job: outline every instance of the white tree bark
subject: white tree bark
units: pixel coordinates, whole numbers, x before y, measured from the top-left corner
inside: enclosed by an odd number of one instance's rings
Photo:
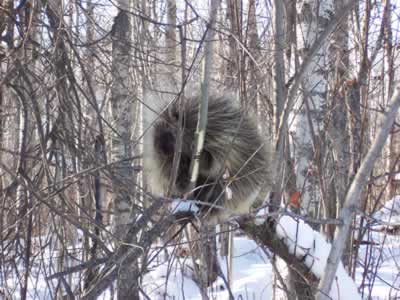
[[[166,8],[167,26],[165,26],[165,34],[164,47],[159,55],[160,63],[156,65],[156,74],[154,82],[151,82],[150,85],[153,85],[156,91],[161,91],[162,102],[168,103],[174,99],[173,94],[177,93],[180,87],[178,83],[178,77],[179,71],[177,57],[177,51],[179,43],[178,41],[176,32],[177,28],[177,9],[176,0],[166,0]]]
[[[325,68],[327,60],[328,47],[324,44],[312,58],[309,70],[302,82],[303,91],[302,96],[296,107],[296,115],[292,129],[293,131],[293,140],[295,151],[295,161],[297,188],[301,193],[301,206],[308,213],[315,215],[318,207],[318,190],[316,182],[314,161],[316,152],[316,144],[318,140],[319,133],[323,128],[323,117],[324,113],[327,88],[326,72]],[[298,8],[299,17],[298,40],[298,50],[303,58],[308,55],[308,51],[317,39],[320,33],[324,31],[334,10],[333,3],[331,0],[306,0],[299,3]]]
[[[127,1],[122,0],[118,3],[121,9],[114,21],[112,36],[112,77],[113,79],[111,91],[111,111],[113,123],[113,131],[111,149],[111,160],[118,163],[114,170],[115,179],[113,183],[114,193],[114,207],[115,214],[113,220],[113,226],[114,232],[119,241],[124,237],[128,229],[127,225],[132,223],[132,203],[135,199],[131,196],[135,194],[132,190],[127,192],[127,187],[134,186],[134,182],[131,163],[127,158],[132,156],[131,140],[132,136],[132,129],[134,121],[134,98],[131,91],[134,83],[130,79],[129,67],[131,64],[131,57],[130,53],[132,40],[130,19],[126,9]],[[131,261],[122,263],[119,269],[117,284],[117,291],[118,299],[139,299],[138,292],[137,281],[133,272],[136,261]],[[136,243],[133,239],[130,243]]]
[[[121,11],[115,19],[114,31],[116,31],[113,38],[113,64],[112,68],[113,76],[113,83],[111,91],[111,111],[113,122],[113,127],[115,130],[112,137],[112,145],[111,156],[112,161],[122,161],[131,155],[130,138],[131,138],[132,118],[133,114],[132,109],[132,100],[129,96],[130,77],[129,72],[130,57],[129,53],[130,27],[128,15]],[[116,213],[113,224],[116,228],[130,223],[130,208],[129,199],[124,197],[117,190],[115,201],[115,207]],[[129,178],[131,175],[129,162],[121,162],[119,165],[118,175],[122,178]]]

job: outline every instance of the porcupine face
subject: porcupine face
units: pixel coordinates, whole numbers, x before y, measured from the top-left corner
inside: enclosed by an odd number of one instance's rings
[[[163,121],[157,122],[155,125],[153,142],[155,151],[160,167],[161,176],[168,178],[172,175],[173,160],[176,149],[176,143],[178,132],[179,116],[173,107],[168,111],[164,113],[161,117]],[[194,127],[186,128],[183,124],[183,132],[181,153],[175,185],[171,192],[177,196],[181,196],[182,193],[188,192],[188,188],[190,181],[190,169],[192,153],[192,145],[194,133]],[[207,151],[203,151],[200,158],[200,173],[208,176],[213,163],[212,157]],[[190,122],[190,126],[195,125]]]
[[[229,99],[210,97],[207,129],[203,152],[200,158],[200,169],[195,191],[192,196],[199,201],[215,204],[218,208],[212,208],[203,205],[202,210],[207,219],[214,218],[220,220],[230,215],[247,212],[263,184],[272,185],[269,164],[270,157],[267,148],[258,133],[256,127],[250,118],[232,103]],[[161,182],[164,190],[172,172],[173,159],[176,148],[176,142],[179,124],[179,109],[175,103],[170,108],[164,111],[154,126],[153,143],[156,167],[152,170],[159,173],[157,177]],[[184,114],[182,150],[176,183],[172,190],[172,195],[180,197],[186,192],[189,185],[190,177],[189,170],[191,162],[193,141],[197,122],[198,106],[199,100],[194,98],[186,101],[183,107]],[[231,196],[227,197],[226,191],[228,186]]]

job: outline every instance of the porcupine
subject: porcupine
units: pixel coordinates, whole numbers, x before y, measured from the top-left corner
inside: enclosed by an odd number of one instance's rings
[[[189,198],[200,202],[216,205],[200,205],[201,214],[206,220],[214,223],[222,221],[232,215],[248,213],[251,206],[262,188],[271,190],[273,178],[273,155],[269,145],[259,134],[254,120],[230,98],[210,96],[208,107],[208,119],[203,150],[200,157],[200,167],[195,189]],[[153,193],[163,194],[167,191],[171,175],[180,119],[183,129],[181,155],[175,184],[172,188],[171,195],[181,198],[187,191],[190,181],[189,171],[192,157],[193,142],[197,125],[200,97],[191,97],[182,101],[180,109],[177,101],[173,102],[159,114],[155,120],[147,120],[150,126],[149,131],[145,136],[144,151],[146,177]],[[183,118],[179,118],[179,112],[183,112]]]

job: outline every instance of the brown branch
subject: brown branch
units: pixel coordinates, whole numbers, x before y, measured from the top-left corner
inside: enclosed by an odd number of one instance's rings
[[[400,85],[396,89],[388,108],[381,121],[381,126],[374,142],[371,147],[355,177],[346,196],[344,206],[341,211],[339,218],[343,221],[343,225],[339,229],[332,246],[327,262],[325,271],[319,285],[319,290],[317,294],[317,299],[329,299],[329,294],[345,245],[352,220],[353,213],[359,202],[361,193],[374,166],[374,164],[386,142],[398,110],[400,106]]]
[[[119,266],[123,264],[133,265],[136,268],[132,270],[131,280],[136,281],[140,274],[136,264],[130,264],[136,260],[151,246],[154,241],[164,233],[165,233],[170,226],[175,223],[175,218],[173,215],[169,215],[153,225],[153,227],[141,233],[141,238],[135,246],[130,243],[140,230],[146,227],[146,225],[158,211],[160,211],[165,201],[162,199],[156,199],[154,203],[149,208],[144,211],[143,215],[136,220],[124,237],[118,248],[110,258],[101,272],[93,281],[91,286],[82,297],[82,299],[96,299],[111,283],[117,279]]]
[[[272,252],[277,255],[287,263],[288,267],[297,273],[304,281],[308,283],[311,288],[317,286],[318,280],[316,276],[311,272],[304,262],[299,259],[293,254],[290,253],[288,247],[281,238],[277,235],[275,230],[276,226],[276,221],[270,217],[261,225],[256,225],[254,218],[242,218],[238,221],[240,229],[244,231],[247,235],[261,246],[265,246]]]

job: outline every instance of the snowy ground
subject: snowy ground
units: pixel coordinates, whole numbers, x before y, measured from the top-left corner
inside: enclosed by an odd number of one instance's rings
[[[395,236],[377,232],[372,232],[369,236],[369,240],[377,244],[375,245],[371,246],[362,246],[360,251],[359,266],[357,269],[356,278],[357,287],[363,286],[363,289],[360,289],[362,295],[364,299],[400,299],[400,235]],[[367,265],[367,268],[363,267]]]
[[[272,268],[267,257],[259,247],[254,242],[243,237],[237,237],[234,239],[233,280],[232,293],[236,299],[271,299],[271,295],[272,287],[271,282]],[[162,264],[145,276],[144,280],[145,284],[145,290],[151,299],[170,299],[181,300],[185,299],[202,300],[199,290],[194,282],[186,276],[182,274],[181,262],[176,262],[172,267],[167,264]],[[229,299],[229,294],[225,287],[224,282],[220,277],[210,290],[210,296],[214,299]],[[220,258],[220,264],[226,276],[226,261]],[[191,263],[185,259],[189,265]]]
[[[385,246],[377,245],[373,247],[362,246],[360,253],[360,263],[356,273],[357,288],[363,283],[364,287],[363,299],[400,299],[400,236],[387,236],[385,240]],[[272,298],[272,268],[267,257],[257,246],[254,242],[243,237],[236,237],[234,241],[235,248],[234,253],[234,274],[232,291],[236,299],[268,300]],[[181,269],[176,267],[180,264],[176,263],[171,268],[164,264],[151,271],[144,279],[146,290],[151,299],[173,299],[177,300],[186,299],[201,300],[200,293],[195,283],[182,273]],[[229,298],[229,293],[224,289],[220,288],[225,286],[222,280],[218,280],[215,286],[209,291],[210,299],[224,300]],[[366,256],[371,264],[371,271],[365,276],[366,280],[362,281],[364,270],[362,263]],[[384,234],[374,232],[373,236],[376,242],[382,241]],[[225,261],[220,260],[222,266],[225,266]],[[167,282],[165,274],[170,274]],[[377,276],[374,275],[377,270]]]
[[[356,281],[357,287],[364,287],[360,289],[363,299],[400,299],[400,236],[387,235],[382,232],[374,232],[369,234],[365,239],[375,243],[361,246],[359,262],[356,274]],[[253,241],[246,238],[236,236],[234,242],[233,277],[232,292],[235,298],[244,300],[248,299],[255,300],[261,299],[265,300],[272,299],[272,267],[265,253]],[[201,300],[200,293],[195,283],[191,279],[190,258],[175,258],[166,263],[154,263],[150,271],[143,277],[143,288],[151,300],[165,299],[183,300],[184,299]],[[52,292],[55,288],[56,281],[45,281],[45,275],[54,272],[54,266],[45,265],[49,257],[54,257],[54,252],[43,256],[42,259],[37,258],[30,280],[29,299],[54,299]],[[222,300],[229,299],[229,294],[221,277],[209,291],[210,299]],[[10,272],[4,281],[5,267],[0,265],[0,290],[5,287],[1,285],[7,282],[7,289],[12,292],[12,299],[19,299],[18,290],[11,290],[15,283],[15,278]],[[220,258],[220,263],[226,276],[226,261]],[[109,292],[106,292],[101,299],[110,299]],[[0,294],[0,300],[4,299]],[[364,265],[368,266],[365,271]]]

